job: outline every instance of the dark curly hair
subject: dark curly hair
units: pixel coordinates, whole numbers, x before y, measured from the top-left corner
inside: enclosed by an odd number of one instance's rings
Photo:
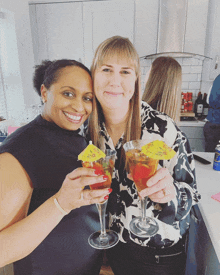
[[[79,62],[74,60],[64,59],[60,59],[62,60],[56,60],[52,61],[48,60],[43,60],[41,64],[35,66],[35,70],[33,78],[33,84],[35,89],[37,93],[41,96],[41,85],[44,84],[47,89],[49,89],[51,85],[57,81],[60,75],[61,70],[66,67],[69,66],[74,66],[79,67],[83,69],[91,75],[90,71],[86,66]]]

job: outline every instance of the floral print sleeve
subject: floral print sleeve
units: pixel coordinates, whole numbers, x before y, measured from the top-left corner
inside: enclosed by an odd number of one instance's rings
[[[178,201],[176,212],[176,220],[181,220],[185,218],[189,213],[191,209],[192,205],[198,203],[201,197],[197,190],[196,182],[195,177],[195,168],[194,161],[192,153],[190,149],[189,142],[185,134],[180,131],[178,131],[176,139],[173,148],[177,153],[176,156],[176,161],[171,161],[171,168],[173,171],[171,174],[174,180],[174,184],[176,188],[177,196],[177,203]],[[166,166],[166,164],[163,165]]]
[[[175,157],[170,160],[159,161],[159,166],[167,168],[172,176],[177,195],[175,199],[167,203],[162,204],[156,203],[148,199],[146,214],[153,217],[157,218],[159,226],[159,230],[157,234],[148,238],[140,238],[130,233],[129,224],[132,218],[140,215],[140,202],[134,182],[128,179],[126,171],[122,167],[120,158],[123,138],[121,138],[115,148],[105,128],[104,123],[101,126],[100,133],[102,137],[102,144],[103,148],[114,148],[117,152],[117,160],[115,166],[115,171],[112,183],[112,187],[113,191],[109,198],[108,206],[110,227],[119,233],[120,241],[125,242],[133,241],[140,245],[157,248],[162,248],[171,246],[178,242],[188,230],[190,219],[190,212],[192,205],[196,204],[200,200],[200,196],[197,190],[195,176],[195,168],[194,161],[187,137],[178,128],[170,117],[153,109],[147,103],[142,102],[141,112],[142,124],[142,138],[146,138],[150,135],[160,136],[166,143],[176,151]]]

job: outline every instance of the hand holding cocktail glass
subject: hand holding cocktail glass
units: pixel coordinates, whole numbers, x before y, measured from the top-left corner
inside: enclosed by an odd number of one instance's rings
[[[157,200],[164,197],[164,191],[161,197],[160,191],[162,186],[165,187],[165,183],[172,182],[172,178],[169,174],[167,169],[162,168],[160,172],[156,170],[160,159],[168,159],[172,158],[176,153],[170,148],[162,141],[156,140],[151,136],[151,140],[136,140],[125,143],[123,146],[126,154],[126,167],[135,183],[137,190],[140,194],[142,215],[143,216],[134,218],[130,223],[131,232],[138,236],[143,237],[147,237],[152,236],[156,234],[159,228],[158,224],[155,218],[147,217],[146,216],[147,195],[156,196]],[[148,181],[150,185],[150,180],[152,187],[149,188],[152,193],[149,193],[147,186]]]
[[[170,174],[167,168],[161,168],[156,171],[156,172],[150,179],[147,183],[147,188],[143,189],[139,194],[140,197],[144,197],[149,196],[147,197],[151,199],[151,201],[158,203],[166,203],[170,201],[176,197],[176,190],[173,183],[173,178]]]
[[[90,189],[95,190],[99,190],[105,188],[110,188],[111,186],[112,176],[114,168],[116,153],[114,150],[108,149],[104,153],[90,142],[86,149],[79,155],[78,159],[83,161],[82,162],[83,167],[89,168],[93,168],[97,175],[103,175],[106,179],[106,181],[90,185]],[[117,244],[119,240],[118,234],[111,230],[106,230],[105,221],[105,216],[107,204],[107,199],[101,203],[96,204],[99,214],[101,227],[101,231],[94,232],[88,239],[90,245],[95,248],[100,249],[107,249]]]

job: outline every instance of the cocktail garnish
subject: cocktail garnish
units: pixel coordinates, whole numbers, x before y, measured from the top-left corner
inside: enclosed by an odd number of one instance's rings
[[[176,153],[173,149],[168,146],[165,142],[158,140],[156,140],[147,144],[142,147],[142,152],[149,157],[155,159],[164,160],[168,160],[172,158],[173,158]]]
[[[87,162],[91,162],[96,161],[102,158],[105,158],[105,153],[90,142],[90,143],[78,156],[78,160],[81,160]]]

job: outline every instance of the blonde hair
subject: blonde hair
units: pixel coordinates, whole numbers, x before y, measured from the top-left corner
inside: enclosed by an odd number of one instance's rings
[[[179,122],[180,116],[181,93],[182,77],[182,70],[180,65],[174,58],[170,57],[159,57],[154,60],[152,64],[150,73],[145,88],[143,95],[142,100],[147,102],[150,106],[157,110],[165,113],[175,120],[173,121]]]
[[[125,60],[128,60],[135,69],[136,77],[134,94],[130,101],[129,113],[128,116],[126,129],[123,143],[131,140],[140,139],[141,131],[140,103],[141,99],[140,82],[140,66],[139,57],[134,47],[128,38],[126,38],[119,36],[114,36],[107,39],[98,46],[95,53],[92,64],[91,69],[92,76],[93,80],[97,68],[103,65],[105,59],[113,57],[117,57],[118,62]],[[91,116],[89,120],[89,131],[90,137],[95,145],[100,147],[99,134],[99,121],[105,121],[101,106],[96,97],[94,97],[93,102],[93,111]]]

